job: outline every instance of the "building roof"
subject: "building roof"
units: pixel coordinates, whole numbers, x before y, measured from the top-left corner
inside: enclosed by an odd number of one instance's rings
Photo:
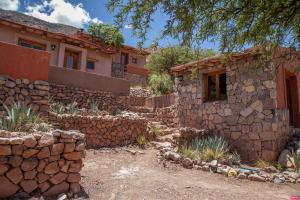
[[[232,53],[228,55],[222,54],[218,54],[220,55],[213,56],[199,60],[190,62],[185,64],[178,65],[172,68],[171,67],[171,72],[175,73],[182,72],[195,67],[200,68],[211,67],[219,65],[224,65],[225,60],[228,61],[236,61],[240,60],[257,55],[261,53],[261,49],[256,47],[247,50],[243,52],[236,53]]]
[[[137,48],[127,45],[122,45],[121,49],[134,52],[135,53],[142,55],[148,55],[151,53],[145,49],[141,49]]]
[[[35,28],[41,29],[47,31],[54,33],[59,33],[67,35],[71,35],[76,33],[77,32],[81,30],[77,28],[72,26],[62,24],[54,23],[47,22],[31,16],[20,13],[19,12],[6,10],[0,9],[0,18],[9,21]]]

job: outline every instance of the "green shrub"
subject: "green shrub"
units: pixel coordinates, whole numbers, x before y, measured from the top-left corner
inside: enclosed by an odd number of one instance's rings
[[[36,124],[36,126],[34,128],[35,130],[43,132],[47,132],[51,130],[50,129],[53,127],[49,124],[45,123],[38,123],[40,124]]]
[[[14,103],[9,109],[6,105],[5,107],[6,111],[6,115],[0,117],[0,128],[6,130],[10,131],[25,132],[32,132],[37,123],[42,123],[42,121],[40,117],[34,113],[30,107],[22,103],[18,102],[19,103]]]
[[[238,162],[239,158],[237,153],[229,154],[229,146],[227,142],[224,138],[216,136],[213,137],[209,137],[202,139],[197,138],[193,140],[192,140],[191,144],[187,145],[181,148],[183,149],[187,149],[188,152],[194,152],[191,154],[197,154],[197,157],[201,159],[206,161],[210,161],[215,160],[224,161],[228,158],[232,159],[227,162]]]
[[[138,136],[137,141],[138,145],[142,148],[145,148],[145,146],[147,142],[146,137],[142,134]]]
[[[58,114],[64,114],[65,112],[65,107],[62,103],[58,102],[52,102],[54,103],[50,104],[50,111],[55,113]]]
[[[78,106],[77,102],[73,101],[73,102],[69,104],[66,106],[68,113],[69,114],[77,114],[79,109],[78,110]]]
[[[151,124],[148,125],[149,129],[150,129],[150,133],[152,133],[155,138],[159,136],[161,132],[161,129],[159,125],[151,123]]]
[[[160,74],[151,74],[149,78],[149,83],[150,87],[156,95],[159,95],[171,93],[173,89],[173,83],[171,79],[171,76],[167,73],[162,73]]]
[[[295,170],[300,173],[300,154],[298,154],[293,151],[292,154],[292,158],[293,158],[292,160],[289,156],[289,161],[291,162]]]
[[[198,159],[200,155],[199,152],[194,149],[193,149],[189,147],[185,147],[179,150],[180,154],[184,157],[190,158],[190,159],[194,160]]]
[[[97,102],[93,100],[89,102],[90,112],[92,115],[97,116],[99,112],[99,108],[98,110],[99,105],[98,102]]]
[[[261,159],[259,159],[255,164],[256,167],[264,169],[265,168],[271,167],[273,165],[269,162]]]
[[[239,165],[241,163],[241,159],[239,154],[235,151],[233,153],[229,153],[226,158],[226,162],[227,161],[229,165]]]

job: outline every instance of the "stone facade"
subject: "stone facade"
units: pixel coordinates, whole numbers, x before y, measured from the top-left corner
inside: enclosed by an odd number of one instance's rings
[[[3,105],[10,105],[14,102],[23,102],[31,106],[34,111],[38,111],[44,113],[48,111],[49,107],[48,103],[49,89],[49,84],[44,81],[37,81],[31,82],[27,79],[14,79],[7,76],[0,75],[0,111],[4,109]]]
[[[136,85],[143,86],[147,86],[148,84],[148,80],[147,76],[135,74],[124,72],[124,76],[123,78],[128,81],[129,81],[132,86]]]
[[[81,178],[80,172],[83,165],[82,160],[84,158],[85,142],[83,134],[73,131],[67,131],[55,130],[49,133],[41,133],[39,132],[31,134],[17,133],[13,133],[5,131],[0,131],[0,199],[14,195],[23,194],[21,195],[41,194],[44,196],[55,196],[62,193],[68,193],[66,192],[76,193],[80,191],[80,187],[79,182]]]
[[[102,110],[111,111],[116,109],[125,110],[132,106],[136,106],[143,105],[145,101],[145,97],[134,96],[132,95],[125,96],[121,96],[108,92],[98,91],[86,90],[78,88],[71,87],[63,85],[59,85],[51,84],[50,89],[50,95],[54,101],[61,102],[65,104],[69,104],[75,100],[80,108],[87,108],[89,101],[93,100],[97,101],[99,105],[99,109]]]
[[[126,145],[136,143],[138,136],[143,135],[147,138],[147,121],[145,118],[141,118],[137,116],[112,116],[108,115],[104,116],[91,116],[69,115],[57,115],[53,113],[49,113],[49,120],[60,128],[66,130],[78,130],[85,134],[87,146],[90,148],[113,147]]]
[[[275,67],[271,64],[265,67],[256,67],[256,61],[250,58],[240,60],[237,62],[229,62],[223,65],[215,67],[208,67],[199,69],[191,75],[191,71],[187,71],[181,75],[177,74],[175,81],[175,87],[177,111],[177,118],[181,127],[192,127],[200,129],[207,129],[213,133],[224,136],[230,143],[233,148],[238,150],[244,161],[255,161],[261,158],[265,160],[275,160],[278,155],[290,137],[289,124],[289,114],[287,109],[277,109],[277,105],[276,84],[275,79],[276,71]],[[205,102],[204,79],[203,74],[216,71],[219,70],[226,70],[227,99],[222,101]]]

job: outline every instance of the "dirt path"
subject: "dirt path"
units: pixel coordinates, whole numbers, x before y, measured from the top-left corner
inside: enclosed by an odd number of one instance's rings
[[[114,150],[102,151],[88,150],[85,162],[85,166],[82,173],[83,177],[82,183],[84,191],[78,199],[109,200],[170,200],[197,200],[219,200],[228,199],[232,200],[236,199],[251,200],[273,200],[277,199],[288,200],[291,194],[295,194],[300,195],[300,185],[277,185],[270,183],[261,183],[244,180],[239,180],[232,178],[227,178],[221,175],[195,170],[188,170],[176,165],[168,164],[166,168],[156,162],[156,150],[145,150],[143,154],[132,155],[132,154],[123,150],[114,151]]]

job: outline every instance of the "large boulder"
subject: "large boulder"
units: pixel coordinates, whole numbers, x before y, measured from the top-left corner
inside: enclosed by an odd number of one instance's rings
[[[278,159],[278,163],[279,163],[288,168],[290,168],[294,165],[293,164],[291,161],[293,160],[291,152],[287,149],[284,149],[281,153]]]

